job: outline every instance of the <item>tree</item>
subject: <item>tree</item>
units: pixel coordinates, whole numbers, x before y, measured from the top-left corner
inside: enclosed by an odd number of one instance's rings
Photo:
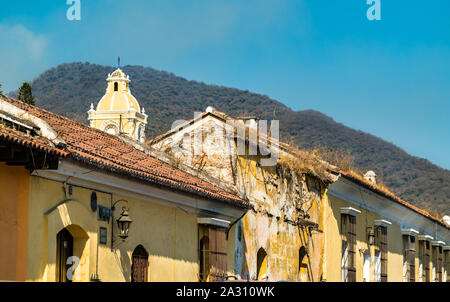
[[[35,105],[34,98],[34,97],[32,94],[32,88],[30,84],[26,82],[24,82],[20,88],[19,91],[18,95],[18,99],[26,103],[31,105]]]
[[[2,88],[2,84],[0,82],[0,94],[3,94]]]

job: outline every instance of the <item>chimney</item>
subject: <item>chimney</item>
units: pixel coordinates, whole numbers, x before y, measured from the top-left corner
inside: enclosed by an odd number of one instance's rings
[[[371,170],[369,171],[364,174],[364,178],[367,180],[371,181],[372,183],[376,184],[376,175],[374,171]]]
[[[446,215],[443,217],[444,222],[449,225],[450,225],[450,216]]]
[[[208,106],[205,111],[208,113],[212,113],[212,112],[216,111],[214,107],[210,106]]]

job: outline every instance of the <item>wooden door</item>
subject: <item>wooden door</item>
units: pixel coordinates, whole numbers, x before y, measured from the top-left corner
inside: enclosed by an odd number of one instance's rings
[[[71,282],[72,280],[67,278],[67,272],[71,264],[67,265],[67,259],[71,256],[73,256],[73,237],[67,229],[62,229],[57,235],[57,282]]]
[[[134,251],[132,255],[132,282],[147,282],[148,278],[148,254],[145,250],[140,244]]]

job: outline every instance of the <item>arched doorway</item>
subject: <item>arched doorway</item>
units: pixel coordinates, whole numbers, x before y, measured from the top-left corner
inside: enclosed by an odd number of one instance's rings
[[[68,278],[67,273],[69,269],[72,265],[67,263],[68,258],[73,256],[73,238],[69,231],[64,227],[57,235],[57,274],[56,274],[58,282],[70,282],[73,280],[70,278]]]
[[[261,280],[263,276],[266,276],[267,278],[267,255],[266,251],[262,248],[261,247],[258,251],[257,256],[257,279],[260,280]]]
[[[133,252],[132,257],[132,270],[131,281],[134,282],[147,282],[148,280],[148,254],[145,249],[142,245],[138,245]]]

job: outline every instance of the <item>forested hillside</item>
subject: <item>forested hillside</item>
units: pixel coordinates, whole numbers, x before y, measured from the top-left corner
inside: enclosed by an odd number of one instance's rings
[[[206,84],[187,80],[170,73],[140,66],[124,66],[123,71],[130,75],[132,93],[145,108],[149,118],[147,133],[150,138],[169,130],[173,121],[180,119],[192,119],[194,111],[203,111],[209,105],[232,116],[252,115],[271,120],[275,110],[276,118],[280,120],[281,140],[292,139],[299,147],[310,149],[323,146],[335,149],[348,150],[354,158],[354,164],[359,171],[374,170],[382,182],[390,188],[393,193],[414,204],[438,214],[442,217],[444,213],[450,214],[450,171],[441,168],[425,160],[410,155],[394,145],[372,135],[349,128],[318,112],[310,110],[300,111],[293,111],[281,103],[266,96],[237,89]],[[45,72],[32,82],[36,105],[57,113],[85,122],[90,104],[96,105],[105,92],[107,75],[115,68],[85,63],[62,64]]]

